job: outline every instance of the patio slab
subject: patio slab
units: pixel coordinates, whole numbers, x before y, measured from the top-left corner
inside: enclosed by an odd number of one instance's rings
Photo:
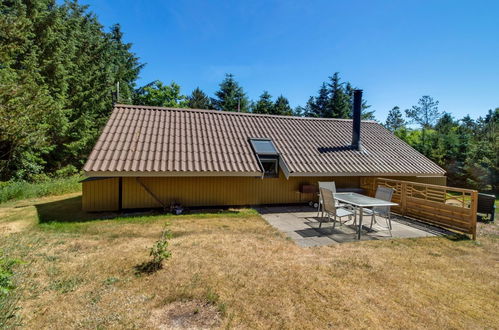
[[[324,221],[319,229],[320,219],[317,215],[317,211],[311,207],[307,206],[268,206],[266,207],[256,207],[256,209],[267,222],[280,231],[284,233],[298,245],[304,247],[308,247],[339,244],[340,243],[358,241],[356,235],[356,227],[351,221],[341,225],[337,222],[334,229],[332,223]],[[370,217],[364,217],[363,226],[362,240],[375,240],[399,238],[410,238],[439,236],[452,234],[452,232],[413,220],[396,215],[392,216],[392,237],[387,229],[383,227],[386,222],[381,218],[377,218],[378,224],[374,224],[372,229],[369,229],[370,221]]]

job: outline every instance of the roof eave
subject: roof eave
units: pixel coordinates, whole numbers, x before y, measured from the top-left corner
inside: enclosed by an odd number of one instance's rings
[[[403,172],[398,173],[364,172],[339,172],[335,173],[331,172],[293,172],[288,174],[291,177],[308,177],[312,176],[323,177],[335,177],[342,176],[340,177],[355,176],[369,177],[378,176],[390,176],[395,177],[406,176],[429,177],[440,177],[445,176],[445,173],[401,173]]]
[[[178,171],[174,172],[148,171],[84,171],[84,175],[88,177],[225,177],[229,176],[238,177],[261,177],[262,173],[260,172],[228,172],[220,171],[216,172],[200,171],[196,172],[192,171],[193,172],[184,171],[186,172]]]

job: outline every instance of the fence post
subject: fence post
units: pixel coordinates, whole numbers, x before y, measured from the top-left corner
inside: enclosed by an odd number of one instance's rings
[[[405,217],[407,210],[407,183],[405,182],[401,182],[401,196],[400,200],[401,204],[401,212]]]
[[[472,237],[473,240],[476,240],[476,236],[477,218],[477,209],[478,195],[478,191],[474,190],[471,195],[471,214],[470,216],[472,217],[470,223],[472,227],[471,229]]]

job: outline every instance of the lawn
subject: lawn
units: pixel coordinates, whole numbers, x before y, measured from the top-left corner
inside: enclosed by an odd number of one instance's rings
[[[183,327],[266,328],[323,328],[327,327],[384,328],[495,328],[499,323],[499,229],[497,224],[479,224],[478,240],[439,238],[405,239],[348,243],[330,247],[300,248],[270,227],[251,209],[233,210],[179,216],[147,215],[111,219],[113,214],[85,214],[79,210],[80,194],[65,195],[12,202],[0,205],[0,248],[7,257],[21,259],[23,263],[17,266],[19,320],[25,328],[179,328]],[[170,247],[172,256],[163,269],[151,275],[137,274],[134,267],[149,260],[149,249],[166,226],[173,234]]]

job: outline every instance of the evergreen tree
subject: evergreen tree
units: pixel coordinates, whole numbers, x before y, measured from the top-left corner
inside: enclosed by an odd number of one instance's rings
[[[405,121],[399,107],[395,105],[389,112],[386,120],[385,127],[392,132],[393,132],[403,127],[405,127]]]
[[[499,138],[499,129],[498,125],[499,119],[499,107],[494,110],[490,110],[485,118],[480,117],[476,122],[476,135],[474,140],[468,150],[464,169],[467,185],[472,188],[484,191],[490,191],[495,193],[499,193]]]
[[[252,112],[258,114],[273,114],[273,107],[272,96],[266,91],[264,91],[260,96],[258,101],[254,104],[252,108]]]
[[[421,144],[419,148],[423,154],[428,155],[429,153],[427,144],[426,137],[427,130],[432,128],[441,116],[438,106],[439,102],[435,100],[430,96],[425,95],[420,98],[417,105],[414,106],[410,109],[405,110],[407,117],[411,119],[411,123],[415,123],[421,126],[422,132],[422,137]]]
[[[188,107],[187,97],[180,93],[180,86],[173,82],[169,85],[164,85],[161,81],[157,80],[142,87],[137,90],[134,99],[134,103],[137,105],[160,106],[163,107]]]
[[[108,50],[112,55],[113,63],[113,68],[110,69],[115,72],[114,80],[112,83],[113,88],[119,90],[113,90],[117,96],[115,98],[117,103],[128,104],[132,103],[135,90],[135,81],[144,65],[138,63],[138,58],[131,51],[132,44],[122,42],[123,35],[119,24],[115,24],[111,28],[109,39],[110,46]]]
[[[17,140],[9,133],[2,133],[0,150],[9,150],[8,155],[1,159],[0,179],[18,178],[29,179],[44,171],[69,173],[81,167],[90,151],[112,107],[113,94],[119,81],[122,91],[123,102],[130,101],[131,90],[141,68],[137,58],[130,50],[131,45],[123,43],[119,26],[114,26],[110,33],[106,33],[93,14],[73,0],[60,5],[51,0],[0,1],[0,40],[0,74],[2,81],[0,89],[2,111],[8,111],[10,116],[21,118],[20,125],[27,115],[32,123],[24,122],[24,137]]]
[[[352,118],[352,108],[351,97],[353,94],[353,89],[349,83],[346,87],[341,82],[338,71],[329,78],[330,80],[329,86],[331,95],[328,106],[324,117],[333,118]]]
[[[428,131],[431,133],[428,137],[429,143],[429,157],[448,172],[448,178],[449,182],[456,182],[457,178],[453,175],[458,172],[459,168],[458,158],[459,146],[459,137],[457,132],[458,126],[458,122],[454,120],[450,114],[446,113],[438,120],[433,131]]]
[[[214,105],[217,110],[226,111],[233,111],[248,112],[249,108],[249,101],[244,92],[242,87],[236,82],[232,74],[226,74],[225,79],[221,82],[219,86],[219,90],[215,94],[216,98],[212,101]]]
[[[188,98],[188,107],[194,109],[212,109],[211,99],[198,87],[197,87]]]
[[[278,115],[293,115],[293,110],[289,104],[289,103],[288,99],[281,95],[276,99],[276,100],[274,104],[273,105],[273,109],[272,113]]]
[[[310,97],[310,98],[307,104],[308,111],[307,112],[307,116],[314,117],[320,117],[322,118],[329,117],[328,107],[330,100],[330,92],[326,83],[323,83],[320,88],[318,92],[318,97]]]
[[[304,109],[304,115],[308,117],[337,118],[353,118],[352,106],[353,88],[349,82],[341,82],[338,71],[329,78],[329,83],[324,82],[318,92],[318,96],[314,97],[310,97]],[[362,105],[362,119],[367,120],[375,120],[374,111],[366,111],[370,107],[364,99]]]
[[[307,110],[307,108],[306,107],[298,106],[292,110],[292,114],[293,116],[302,117],[306,116]]]

